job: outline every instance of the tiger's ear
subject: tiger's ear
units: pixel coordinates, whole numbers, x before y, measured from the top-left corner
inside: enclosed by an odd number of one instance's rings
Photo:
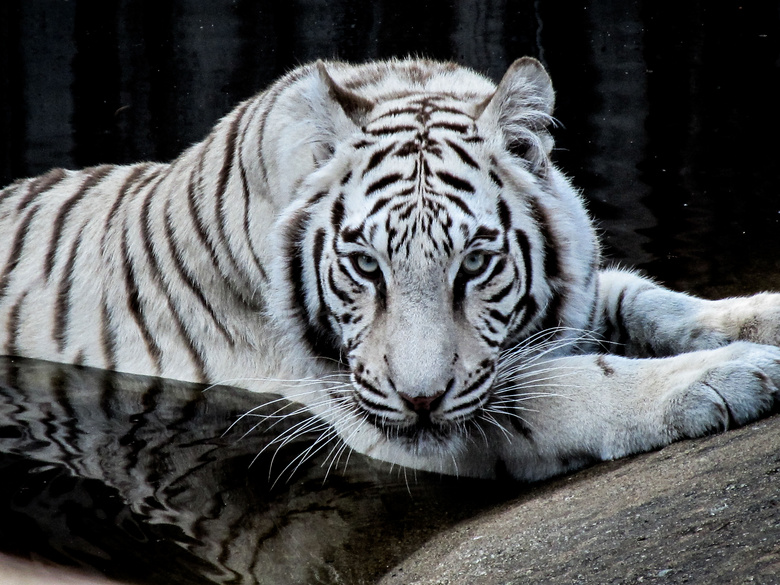
[[[353,92],[338,85],[331,77],[323,61],[319,59],[316,64],[320,79],[327,91],[328,96],[333,103],[338,105],[347,117],[358,127],[362,126],[364,119],[374,106],[373,102]]]
[[[554,92],[550,78],[540,62],[530,57],[522,57],[511,65],[500,82],[494,94],[475,107],[475,116],[479,121],[496,124],[504,134],[507,148],[514,154],[529,162],[534,172],[543,173],[549,162],[548,158],[554,143],[547,129],[553,122]]]
[[[324,62],[319,59],[315,64],[317,78],[315,82],[316,88],[310,96],[309,101],[313,135],[311,143],[313,156],[317,165],[330,158],[337,144],[364,124],[365,118],[374,106],[373,102],[339,85],[331,76]]]

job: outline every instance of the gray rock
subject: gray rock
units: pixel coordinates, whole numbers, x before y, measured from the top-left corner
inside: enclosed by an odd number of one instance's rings
[[[547,583],[561,584],[688,583],[702,584],[731,583],[780,584],[780,415],[718,436],[674,444],[660,451],[608,463],[533,488],[515,500],[461,524],[429,541],[379,581],[383,585],[495,585]]]

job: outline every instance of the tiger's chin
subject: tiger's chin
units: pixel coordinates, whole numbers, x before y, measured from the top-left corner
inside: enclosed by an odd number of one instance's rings
[[[411,458],[419,465],[418,459],[430,459],[438,461],[446,461],[458,456],[463,450],[465,437],[464,430],[464,425],[444,420],[432,420],[431,416],[420,415],[414,420],[404,424],[395,423],[391,424],[377,419],[371,421],[372,425],[381,435],[386,446],[392,451],[397,451]]]
[[[412,451],[430,453],[439,452],[443,449],[449,451],[449,447],[458,437],[456,426],[449,424],[441,424],[432,422],[428,419],[421,419],[413,423],[405,426],[385,426],[380,428],[388,440],[395,442]]]

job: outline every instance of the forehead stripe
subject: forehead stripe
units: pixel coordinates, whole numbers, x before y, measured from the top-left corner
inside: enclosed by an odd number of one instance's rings
[[[469,155],[467,151],[457,144],[449,139],[445,139],[446,144],[453,150],[464,163],[473,168],[479,170],[480,168],[479,164]]]
[[[382,178],[369,185],[366,191],[365,195],[367,196],[386,187],[391,184],[402,179],[404,177],[399,173],[393,173]]]
[[[456,205],[466,216],[474,217],[473,213],[465,202],[459,197],[453,194],[447,193],[440,195]]]
[[[445,171],[437,171],[436,175],[444,183],[460,191],[471,193],[475,193],[476,190],[470,182]]]
[[[373,153],[370,159],[363,172],[363,177],[374,168],[380,164],[391,151],[395,147],[395,143],[388,146]]]

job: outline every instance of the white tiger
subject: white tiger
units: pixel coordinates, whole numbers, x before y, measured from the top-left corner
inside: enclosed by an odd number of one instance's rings
[[[169,164],[106,165],[75,172],[56,169],[40,177],[18,181],[0,193],[0,353],[206,383],[230,383],[256,391],[277,391],[306,405],[350,447],[380,459],[418,468],[482,477],[506,472],[519,479],[539,479],[597,460],[618,457],[744,423],[768,412],[777,403],[780,378],[780,301],[780,294],[710,302],[671,292],[627,271],[601,270],[598,239],[578,193],[550,160],[553,89],[544,67],[529,57],[514,62],[499,85],[459,65],[421,60],[397,60],[359,65],[319,62],[298,68],[226,116],[206,139]]]

